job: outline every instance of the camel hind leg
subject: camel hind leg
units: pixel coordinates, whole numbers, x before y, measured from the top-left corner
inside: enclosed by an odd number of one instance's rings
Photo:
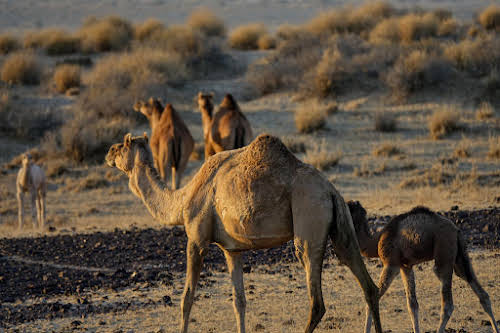
[[[33,226],[35,230],[37,227],[37,191],[33,190],[32,190],[30,194],[31,194],[31,204],[32,220]]]
[[[420,333],[419,324],[418,313],[419,307],[416,294],[415,279],[414,273],[412,268],[402,268],[400,269],[405,289],[407,299],[407,303],[408,311],[411,317],[414,333]]]
[[[238,333],[245,333],[245,316],[246,302],[244,290],[243,273],[243,267],[242,262],[241,253],[232,253],[224,251],[233,287],[232,289],[233,297],[233,306],[238,328]]]
[[[22,191],[23,190],[18,189],[17,193],[18,209],[18,229],[21,230],[23,226],[24,218],[24,195]]]
[[[200,248],[197,244],[193,242],[188,240],[186,255],[187,259],[187,263],[186,280],[183,294],[181,304],[181,333],[187,333],[189,321],[189,317],[193,302],[196,288],[200,275],[203,261],[202,252]]]
[[[46,206],[45,201],[46,195],[46,191],[44,187],[41,187],[38,191],[37,205],[38,211],[38,221],[40,229],[43,229],[45,225],[46,217]]]
[[[441,242],[438,241],[435,245],[435,251],[434,255],[435,261],[434,272],[440,281],[441,283],[441,310],[439,327],[437,333],[444,333],[446,326],[454,310],[452,290],[452,282],[453,266],[456,259],[457,250],[455,245],[450,248],[449,239],[445,239]]]
[[[479,299],[481,305],[488,316],[493,329],[495,333],[500,333],[499,329],[497,324],[492,310],[490,298],[488,294],[482,287],[479,283],[475,274],[473,270],[471,262],[469,257],[467,253],[465,243],[459,234],[457,245],[458,243],[457,258],[455,262],[454,270],[457,276],[466,281],[470,286],[473,291]]]

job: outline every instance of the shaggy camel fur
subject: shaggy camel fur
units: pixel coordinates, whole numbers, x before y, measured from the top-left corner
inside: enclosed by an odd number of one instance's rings
[[[243,147],[249,144],[253,138],[252,130],[250,124],[231,94],[227,94],[220,105],[218,110],[213,116],[213,94],[205,94],[198,92],[198,103],[199,109],[202,115],[202,119],[205,147],[205,160],[216,153],[227,150],[235,149]]]
[[[16,183],[18,207],[18,228],[22,230],[24,219],[24,193],[29,192],[31,196],[32,223],[36,229],[38,223],[38,227],[43,228],[45,224],[45,215],[46,179],[44,172],[39,166],[33,163],[31,155],[27,153],[23,155],[21,168],[18,173]]]
[[[442,299],[440,321],[438,333],[445,332],[446,325],[453,311],[452,286],[452,272],[467,282],[478,297],[483,308],[488,315],[495,332],[500,333],[494,318],[489,297],[487,293],[480,285],[473,270],[470,259],[466,250],[466,245],[459,230],[450,220],[435,213],[424,207],[416,207],[407,213],[394,217],[383,230],[373,235],[369,231],[366,215],[366,211],[359,202],[349,201],[348,205],[352,216],[362,254],[366,257],[379,257],[383,263],[383,270],[379,280],[380,298],[386,292],[395,276],[401,272],[407,298],[407,305],[415,333],[419,333],[418,308],[415,287],[415,280],[412,267],[416,264],[431,260],[435,261],[434,271],[442,285],[441,295]],[[371,324],[371,316],[367,310],[365,332],[370,332]]]
[[[181,304],[181,332],[187,332],[190,312],[205,253],[211,243],[217,244],[224,252],[233,286],[233,304],[239,333],[245,333],[245,312],[246,302],[244,294],[242,252],[249,250],[274,247],[293,239],[296,255],[305,269],[310,302],[309,317],[305,332],[312,332],[320,321],[325,311],[322,294],[321,281],[322,265],[327,239],[331,238],[337,255],[351,270],[359,281],[374,317],[377,332],[382,332],[378,309],[378,289],[369,276],[362,259],[348,207],[341,196],[333,186],[319,171],[295,158],[278,138],[267,135],[261,135],[245,148],[218,153],[207,160],[188,184],[181,189],[173,191],[168,189],[157,177],[153,167],[146,136],[132,138],[128,133],[123,143],[112,145],[106,157],[107,164],[115,167],[127,174],[131,191],[142,200],[152,215],[159,221],[168,225],[184,225],[188,240],[187,247],[187,269],[185,287]]]
[[[182,175],[187,165],[191,153],[194,147],[194,141],[190,132],[182,119],[172,106],[168,103],[164,109],[159,100],[150,98],[148,102],[139,101],[134,105],[134,109],[146,116],[149,121],[152,132],[150,145],[154,160],[155,166],[164,182],[172,175],[172,188],[175,189],[179,188]]]

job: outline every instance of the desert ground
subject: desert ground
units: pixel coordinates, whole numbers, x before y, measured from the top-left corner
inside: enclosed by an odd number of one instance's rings
[[[449,217],[464,233],[479,280],[490,296],[497,321],[500,317],[500,151],[500,47],[500,16],[489,25],[479,18],[492,1],[390,1],[391,14],[401,30],[401,40],[379,42],[375,24],[361,14],[361,26],[336,27],[330,37],[316,31],[329,26],[313,20],[322,13],[336,10],[354,14],[362,1],[162,1],[0,1],[0,34],[19,39],[13,51],[3,47],[0,35],[0,66],[6,67],[10,56],[23,55],[36,60],[37,83],[0,79],[0,321],[0,332],[177,332],[185,266],[185,236],[182,228],[166,228],[154,220],[139,199],[128,190],[128,177],[105,164],[103,156],[112,143],[121,142],[128,131],[136,135],[152,132],[146,120],[132,110],[133,102],[154,96],[174,105],[197,143],[180,186],[187,184],[203,163],[203,128],[195,97],[199,91],[212,92],[217,106],[227,92],[233,95],[251,124],[255,136],[262,133],[276,135],[300,159],[319,168],[347,200],[359,200],[367,210],[374,230],[385,225],[392,217],[422,204]],[[302,332],[307,318],[308,304],[305,274],[293,254],[293,245],[288,243],[279,248],[251,252],[246,255],[245,288],[247,299],[247,330],[251,332]],[[237,329],[232,307],[230,282],[221,251],[214,245],[207,257],[191,317],[191,332],[233,332]],[[327,311],[316,331],[359,332],[364,328],[364,300],[351,272],[339,263],[330,247],[324,263],[323,289]],[[47,175],[47,226],[42,230],[32,227],[30,205],[27,201],[24,229],[17,230],[16,178],[23,153],[29,151]],[[486,316],[468,284],[454,276],[453,285],[455,308],[447,332],[492,332]],[[422,332],[433,332],[438,326],[440,306],[439,283],[432,271],[432,261],[415,266]],[[385,332],[412,332],[403,286],[399,276],[381,301],[382,322]],[[112,21],[131,30],[132,37],[101,51],[92,38],[102,17],[117,15],[124,21]],[[233,42],[231,35],[238,27],[257,22],[270,42],[251,47]],[[186,26],[197,27],[188,17],[201,6],[222,21],[226,30],[218,35]],[[59,89],[56,71],[66,64],[78,67],[78,83],[69,89]],[[415,21],[426,16],[436,26],[405,35],[405,14]],[[73,42],[78,39],[78,48],[62,52],[44,44],[51,34]],[[364,260],[375,282],[382,268],[376,259]],[[161,33],[147,35],[146,19],[156,19],[152,26]],[[326,90],[322,90],[321,75],[329,75]]]

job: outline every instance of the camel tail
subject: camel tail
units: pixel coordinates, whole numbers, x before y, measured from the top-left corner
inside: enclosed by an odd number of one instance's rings
[[[181,144],[180,139],[173,138],[169,143],[172,154],[172,167],[176,169],[178,169],[180,164],[181,158]]]
[[[241,148],[245,146],[245,128],[242,126],[238,126],[236,129],[235,133],[235,137],[234,148],[235,149]]]
[[[358,242],[352,219],[348,206],[340,195],[337,192],[333,197],[336,221],[334,221],[330,227],[330,237],[332,241],[334,250],[340,262],[348,266],[356,278],[364,293],[365,299],[374,320],[375,329],[377,333],[382,333],[382,329],[379,312],[379,290],[371,278],[362,259]]]
[[[473,270],[470,258],[467,252],[466,244],[460,231],[459,231],[457,235],[457,254],[454,267],[454,270],[457,275],[463,278],[468,282],[476,280],[475,274]]]

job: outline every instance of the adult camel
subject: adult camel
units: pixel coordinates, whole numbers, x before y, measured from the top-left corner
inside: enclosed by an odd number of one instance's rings
[[[217,112],[213,114],[214,105],[213,104],[213,94],[205,94],[199,91],[198,96],[198,106],[202,116],[202,120],[205,146],[205,160],[216,153],[227,150],[235,149],[243,147],[249,144],[253,138],[252,130],[249,122],[245,116],[241,111],[237,103],[231,94],[226,94]]]
[[[141,112],[148,120],[152,131],[150,145],[154,160],[155,166],[164,182],[171,176],[172,176],[172,188],[175,189],[179,188],[182,175],[186,168],[191,153],[194,147],[194,140],[187,126],[171,104],[167,104],[164,109],[159,100],[151,98],[146,102],[140,101],[134,104],[134,108],[137,112]]]
[[[245,333],[245,301],[242,266],[242,252],[249,250],[274,247],[293,239],[296,255],[305,269],[310,302],[309,317],[305,332],[312,333],[325,312],[321,284],[322,265],[327,239],[331,238],[336,254],[352,271],[363,289],[367,303],[372,312],[377,333],[382,333],[378,308],[378,290],[367,271],[362,259],[348,207],[333,185],[315,168],[300,161],[290,152],[278,138],[267,135],[258,136],[250,145],[243,148],[219,153],[208,159],[187,185],[178,190],[171,191],[158,179],[149,149],[147,136],[133,138],[127,133],[123,143],[112,145],[106,157],[108,165],[117,168],[127,174],[131,191],[142,200],[152,215],[159,221],[168,225],[184,225],[188,240],[187,247],[187,269],[185,287],[181,304],[181,332],[187,332],[190,312],[202,265],[203,257],[211,243],[217,244],[224,252],[233,286],[233,304],[239,333]]]

